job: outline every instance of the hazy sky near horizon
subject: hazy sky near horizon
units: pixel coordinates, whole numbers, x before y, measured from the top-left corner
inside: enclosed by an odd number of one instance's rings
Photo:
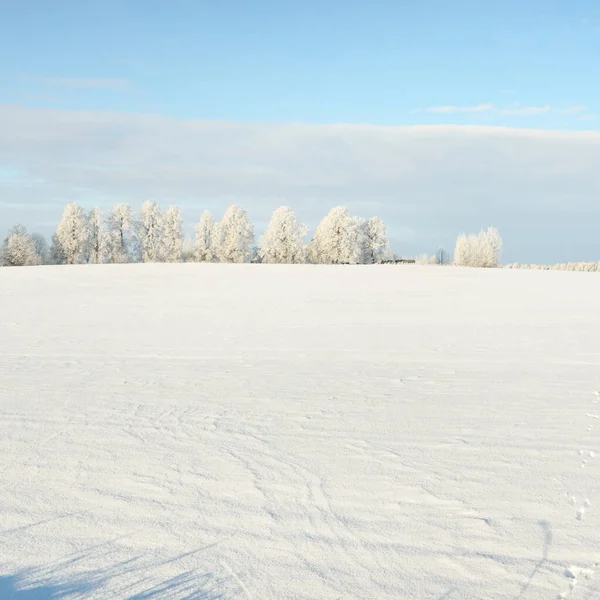
[[[379,215],[387,222],[395,248],[400,254],[433,253],[440,244],[451,251],[457,234],[493,225],[500,229],[505,243],[503,261],[542,262],[600,259],[600,105],[600,3],[591,0],[507,2],[425,0],[421,2],[310,0],[301,3],[249,0],[147,2],[110,0],[95,4],[67,1],[0,0],[0,236],[16,221],[48,235],[54,229],[66,201],[106,209],[117,202],[127,201],[137,208],[147,198],[182,206],[189,230],[206,207],[219,218],[226,206],[235,202],[247,208],[260,235],[274,207],[289,203],[312,229],[331,207],[342,203],[361,216]]]

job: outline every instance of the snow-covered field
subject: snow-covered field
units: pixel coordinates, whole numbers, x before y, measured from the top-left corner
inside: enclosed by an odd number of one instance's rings
[[[562,592],[572,600],[599,599],[600,595],[600,490],[600,382],[600,275],[593,273],[487,270],[406,266],[349,266],[183,265],[115,265],[0,269],[0,598],[26,600],[54,598],[343,599],[554,599]]]

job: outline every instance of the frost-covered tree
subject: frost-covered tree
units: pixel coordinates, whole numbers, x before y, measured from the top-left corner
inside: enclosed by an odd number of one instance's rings
[[[166,262],[180,262],[182,258],[183,240],[183,220],[181,216],[181,212],[179,208],[175,206],[170,206],[165,213],[164,217],[161,250],[162,259]]]
[[[15,225],[9,232],[5,239],[0,252],[1,262],[4,266],[31,266],[41,264],[41,257],[37,254],[35,243],[24,227],[20,225]]]
[[[222,220],[215,229],[217,236],[216,251],[219,262],[232,263],[244,263],[250,261],[254,239],[254,231],[253,226],[245,210],[237,205],[233,205],[226,210]]]
[[[100,264],[105,261],[106,249],[106,240],[103,215],[101,209],[95,208],[88,213],[87,223],[85,259],[87,263],[94,264]]]
[[[471,256],[475,250],[476,238],[472,233],[469,237],[465,234],[460,234],[457,239],[454,252],[454,263],[458,266],[472,266],[472,261]]]
[[[107,220],[106,253],[109,263],[125,263],[130,261],[132,244],[133,213],[131,207],[125,204],[118,204],[109,213]]]
[[[359,262],[361,254],[361,241],[360,222],[349,214],[345,207],[339,206],[332,209],[319,225],[313,239],[309,250],[311,262],[318,264],[336,264],[344,262]]]
[[[199,262],[212,262],[216,259],[215,244],[217,237],[215,234],[215,221],[210,211],[206,210],[202,213],[199,222],[195,229],[196,233],[195,242],[195,259]]]
[[[42,234],[38,233],[32,233],[31,237],[34,243],[35,247],[36,254],[40,257],[41,264],[48,264],[50,257],[50,252],[47,240]]]
[[[275,210],[263,238],[258,255],[259,260],[264,263],[271,263],[290,264],[306,262],[307,249],[304,239],[308,231],[307,226],[298,221],[293,210],[285,205]]]
[[[500,256],[502,248],[502,239],[496,228],[488,228],[483,234],[482,253],[483,251],[483,264],[482,266],[490,268],[495,268],[500,266]]]
[[[477,235],[472,234],[468,236],[462,233],[457,239],[454,255],[454,261],[456,265],[461,266],[473,267],[494,268],[500,266],[500,254],[502,246],[502,240],[497,230],[493,228],[488,228],[487,230],[483,230]]]
[[[360,253],[359,262],[363,264],[373,264],[382,258],[389,252],[389,244],[386,227],[383,221],[377,217],[373,217],[369,219],[359,221]]]
[[[86,215],[82,207],[77,203],[71,203],[65,207],[62,218],[58,226],[56,233],[57,242],[61,246],[64,257],[65,264],[77,264],[83,262],[86,248],[87,230],[87,222]]]
[[[139,220],[137,224],[137,238],[139,246],[139,253],[141,262],[158,262],[162,260],[162,252],[164,220],[164,215],[162,210],[155,201],[145,201],[141,208]]]

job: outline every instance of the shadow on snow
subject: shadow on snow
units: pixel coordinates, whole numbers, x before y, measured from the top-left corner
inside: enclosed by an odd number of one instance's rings
[[[198,575],[195,571],[186,571],[155,584],[156,578],[148,576],[164,565],[194,553],[188,553],[165,561],[150,561],[137,558],[114,564],[107,568],[88,570],[81,570],[81,563],[90,556],[81,554],[65,561],[44,567],[23,569],[7,575],[0,575],[0,599],[5,600],[54,600],[87,598],[92,594],[110,590],[111,597],[126,598],[130,600],[162,599],[169,600],[224,600],[225,596],[217,591],[213,576],[209,574]],[[148,579],[153,579],[150,585]]]

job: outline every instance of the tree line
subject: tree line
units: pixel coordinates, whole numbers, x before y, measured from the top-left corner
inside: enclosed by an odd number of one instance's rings
[[[67,204],[50,244],[38,233],[31,234],[20,224],[12,228],[0,248],[0,266],[21,266],[47,264],[86,264],[144,262],[206,262],[237,263],[254,262],[288,264],[371,264],[393,258],[384,221],[377,217],[366,219],[354,216],[343,206],[333,207],[319,224],[312,239],[307,243],[308,227],[298,219],[291,208],[282,206],[275,210],[259,246],[255,245],[254,228],[245,209],[236,205],[230,206],[218,223],[209,211],[204,211],[195,228],[195,238],[185,238],[180,208],[171,205],[165,212],[156,202],[146,201],[136,216],[128,204],[117,204],[105,217],[98,207],[87,212],[77,203]],[[453,257],[441,248],[432,257],[422,256],[416,259],[416,263],[486,268],[499,267],[502,242],[499,232],[492,227],[475,234],[461,234],[457,238]],[[561,263],[553,266],[509,264],[507,268],[551,270],[600,271],[600,262]]]
[[[312,240],[307,243],[308,226],[300,222],[291,208],[283,206],[275,210],[259,246],[255,246],[254,228],[245,209],[236,205],[230,206],[218,223],[209,211],[204,211],[195,229],[195,238],[191,240],[184,237],[182,216],[179,207],[171,206],[165,211],[154,201],[146,201],[136,216],[128,204],[117,204],[105,217],[100,209],[95,208],[87,212],[77,203],[67,204],[50,244],[39,234],[30,235],[22,225],[17,225],[10,230],[0,250],[0,262],[5,266],[22,266],[46,264],[85,264],[147,262],[207,262],[238,263],[255,262],[289,264],[307,263],[324,264],[352,263],[357,264],[375,263],[391,254],[386,226],[379,217],[365,219],[351,215],[345,207],[339,206],[331,209],[318,226]]]

